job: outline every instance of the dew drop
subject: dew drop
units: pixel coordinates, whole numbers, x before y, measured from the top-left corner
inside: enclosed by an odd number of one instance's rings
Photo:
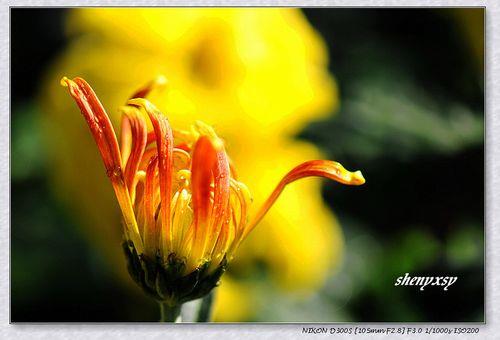
[[[115,166],[117,167],[108,168],[106,172],[108,177],[112,178],[115,177],[120,177],[122,173],[121,171],[121,167],[119,166]]]

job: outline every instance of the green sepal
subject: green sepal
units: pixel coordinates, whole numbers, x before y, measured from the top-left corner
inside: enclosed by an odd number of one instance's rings
[[[158,254],[153,258],[143,254],[139,255],[136,250],[132,242],[123,242],[123,247],[127,260],[129,273],[132,278],[142,289],[147,295],[162,303],[174,306],[203,297],[209,293],[218,285],[220,278],[227,268],[227,261],[225,256],[214,271],[209,272],[210,265],[209,261],[204,263],[190,273],[185,274],[186,263],[184,259],[177,257],[174,253],[170,254],[165,262]]]

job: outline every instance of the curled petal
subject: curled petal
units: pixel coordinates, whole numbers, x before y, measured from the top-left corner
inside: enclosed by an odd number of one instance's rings
[[[126,233],[133,242],[138,252],[142,253],[143,247],[134,213],[130,195],[125,183],[122,167],[122,162],[119,148],[117,138],[110,120],[94,91],[86,81],[78,77],[71,80],[64,76],[61,80],[61,85],[68,87],[69,92],[76,102],[82,113],[90,129],[103,160],[107,174],[111,181],[119,204],[122,211],[126,229]]]
[[[145,150],[139,165],[139,169],[145,171],[151,159],[157,155],[157,150],[156,146],[152,147],[149,147]]]
[[[154,131],[152,131],[148,133],[147,138],[147,145],[148,145],[156,141],[156,136]]]
[[[285,185],[302,178],[314,176],[319,177],[325,177],[343,184],[350,185],[361,185],[365,183],[365,179],[360,171],[351,172],[345,169],[340,163],[326,160],[312,160],[303,163],[297,166],[293,169],[283,178],[281,182],[285,182]]]
[[[155,186],[156,182],[155,177],[157,166],[157,156],[152,156],[147,167],[145,180],[143,201],[144,229],[144,242],[146,250],[155,249],[159,248],[159,232],[157,229],[157,225],[154,217],[156,208],[155,203]],[[153,256],[156,254],[147,254]]]
[[[283,178],[260,209],[252,221],[247,227],[242,237],[242,239],[259,223],[275,202],[287,185],[299,179],[312,176],[328,178],[343,184],[350,185],[361,185],[365,183],[365,179],[360,171],[352,172],[345,169],[340,163],[326,160],[311,160],[303,163],[297,166],[287,174]]]
[[[230,192],[230,170],[228,158],[221,141],[215,148],[216,158],[213,168],[214,184],[214,193],[211,223],[212,223],[208,248],[209,253],[213,250],[221,229],[228,229],[228,224],[224,222],[229,219],[231,213],[229,204]]]
[[[130,121],[126,115],[127,114],[123,114],[121,119],[120,138],[120,146],[122,162],[126,164],[131,152],[132,146],[132,131]],[[122,110],[125,111],[131,108],[129,107],[123,107]]]
[[[174,159],[173,160],[174,168],[177,169],[189,168],[191,157],[189,153],[182,149],[175,147],[173,150],[173,155]]]
[[[68,88],[70,94],[75,100],[88,124],[102,157],[107,173],[111,180],[119,180],[122,176],[121,169],[122,163],[117,139],[111,122],[103,107],[95,93],[87,82],[81,78],[75,78],[71,80],[64,76],[61,81],[62,85]]]
[[[152,104],[148,100],[137,98],[128,101],[129,105],[141,107],[146,111],[151,121],[156,137],[156,141],[158,160],[159,184],[160,188],[161,204],[162,235],[161,239],[164,241],[163,248],[163,255],[166,257],[172,248],[171,213],[170,209],[171,203],[173,160],[173,137],[171,128],[167,118]]]
[[[208,229],[211,204],[211,192],[212,168],[216,161],[216,153],[213,145],[208,137],[203,136],[195,143],[192,160],[191,180],[192,192],[192,198],[194,214],[194,237],[192,251],[192,256],[196,261],[204,255],[206,244],[206,237]]]
[[[230,208],[229,204],[230,194],[230,172],[228,159],[225,152],[222,141],[214,134],[202,135],[198,140],[194,147],[192,162],[192,173],[191,177],[194,215],[194,224],[195,228],[194,233],[193,258],[198,260],[207,254],[212,254],[220,234],[223,229],[228,227],[227,222],[230,218]],[[213,200],[211,197],[213,191]]]
[[[131,150],[127,159],[125,169],[125,180],[133,201],[134,194],[133,194],[136,182],[135,177],[136,172],[139,170],[140,162],[143,157],[147,141],[147,127],[144,118],[135,110],[124,113],[123,117],[123,121],[128,121],[128,126],[130,127],[131,141]]]

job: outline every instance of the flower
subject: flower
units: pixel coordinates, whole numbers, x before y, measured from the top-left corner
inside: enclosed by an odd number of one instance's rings
[[[109,246],[109,241],[119,242],[122,236],[116,225],[120,220],[112,190],[99,166],[100,160],[92,148],[92,141],[78,115],[69,113],[73,108],[57,84],[64,73],[78,74],[90,80],[106,107],[119,107],[135,88],[158,74],[168,74],[170,81],[176,85],[167,95],[149,94],[149,98],[159,108],[167,113],[172,126],[187,128],[196,117],[215,127],[231,151],[231,158],[238,166],[239,179],[247,184],[256,203],[264,201],[269,193],[269,188],[277,183],[286,171],[306,159],[320,159],[324,157],[312,143],[295,139],[295,134],[311,121],[335,112],[338,102],[336,83],[328,71],[328,55],[324,42],[299,9],[283,8],[81,8],[69,10],[66,26],[69,38],[65,48],[48,71],[40,92],[42,131],[47,147],[50,187],[67,210],[75,217],[80,230],[114,275],[126,278],[121,250]],[[248,290],[247,278],[255,276],[256,268],[266,267],[266,280],[272,280],[280,292],[300,292],[302,297],[320,288],[340,262],[343,250],[343,238],[341,228],[321,194],[321,181],[300,181],[287,189],[286,193],[241,246],[224,280],[231,274],[231,284],[223,283],[216,298],[216,321],[241,321],[252,317],[258,307],[254,302],[260,292]],[[120,124],[121,114],[117,109],[107,112],[113,124]],[[84,167],[88,170],[82,179],[80,171]],[[234,311],[241,306],[250,306],[244,310]],[[128,280],[116,280],[127,284]]]
[[[360,171],[350,172],[337,162],[322,160],[307,161],[295,167],[284,176],[253,218],[249,221],[247,214],[251,200],[249,191],[245,185],[238,181],[235,168],[231,163],[225,149],[224,143],[210,126],[198,121],[188,131],[172,128],[168,120],[146,97],[153,88],[165,83],[165,77],[159,77],[136,92],[122,109],[120,145],[108,115],[93,90],[83,78],[68,79],[64,77],[60,83],[67,87],[85,118],[100,152],[108,176],[112,185],[122,213],[125,239],[124,248],[129,260],[129,270],[132,277],[148,294],[157,300],[170,306],[177,306],[185,302],[202,297],[210,292],[217,284],[240,244],[264,217],[288,184],[305,177],[315,176],[328,178],[347,185],[362,185],[365,181]],[[149,131],[141,110],[147,114],[153,129]]]

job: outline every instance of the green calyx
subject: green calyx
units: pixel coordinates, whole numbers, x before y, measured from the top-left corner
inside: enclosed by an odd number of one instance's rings
[[[210,262],[207,262],[200,266],[190,273],[185,274],[185,261],[179,258],[173,253],[169,255],[166,262],[160,256],[150,257],[143,254],[139,255],[136,250],[132,242],[124,241],[123,247],[127,260],[129,273],[134,281],[138,284],[147,295],[162,303],[172,306],[177,306],[186,302],[203,297],[218,285],[220,278],[227,268],[227,260],[224,258],[215,270],[209,270]]]

